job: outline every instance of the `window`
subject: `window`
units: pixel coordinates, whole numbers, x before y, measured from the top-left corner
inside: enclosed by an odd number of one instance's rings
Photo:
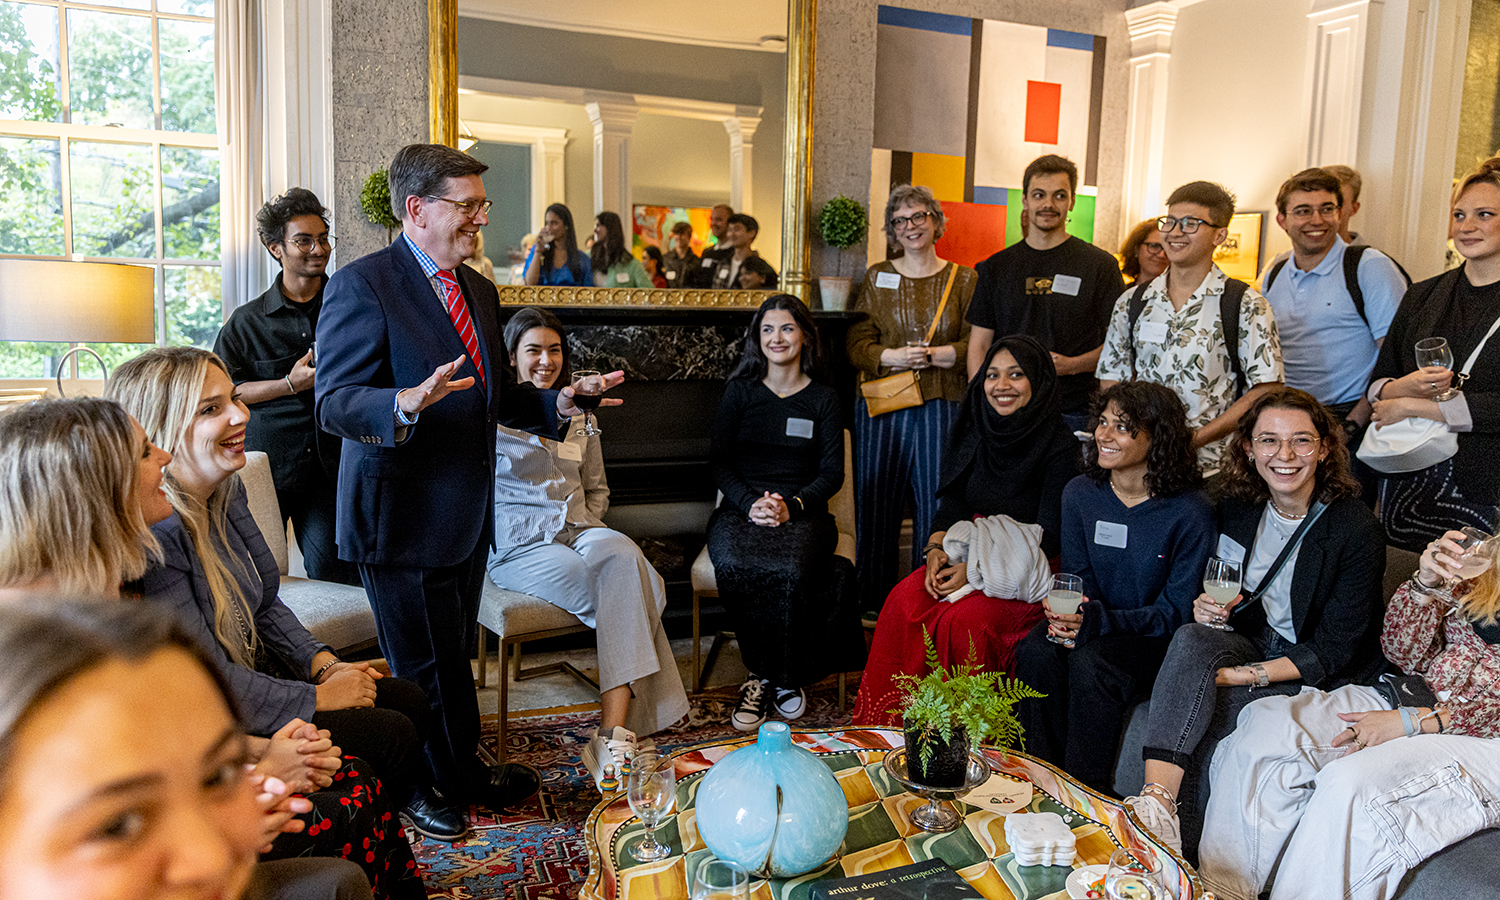
[[[214,92],[213,0],[0,0],[0,255],[143,264],[156,269],[157,343],[211,346],[222,319],[219,274],[219,181]],[[67,344],[0,342],[0,378],[48,377]],[[113,366],[141,351],[144,345],[90,345]]]

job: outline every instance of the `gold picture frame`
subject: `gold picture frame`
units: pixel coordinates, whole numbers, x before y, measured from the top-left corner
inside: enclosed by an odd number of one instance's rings
[[[1228,227],[1228,237],[1214,252],[1213,259],[1226,276],[1253,284],[1259,276],[1261,261],[1262,231],[1266,214],[1260,211],[1234,214]]]

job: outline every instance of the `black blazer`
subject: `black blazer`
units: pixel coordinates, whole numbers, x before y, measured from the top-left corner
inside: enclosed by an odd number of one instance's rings
[[[1379,644],[1384,608],[1383,586],[1386,546],[1384,531],[1372,513],[1355,497],[1334,501],[1304,535],[1295,564],[1291,591],[1292,613],[1297,642],[1286,655],[1297,665],[1304,683],[1327,691],[1349,683],[1370,683],[1384,666]],[[1225,496],[1218,504],[1219,531],[1247,548],[1247,563],[1265,504],[1249,504]],[[1267,622],[1264,607],[1258,602],[1232,617],[1233,628],[1247,635],[1259,635]]]

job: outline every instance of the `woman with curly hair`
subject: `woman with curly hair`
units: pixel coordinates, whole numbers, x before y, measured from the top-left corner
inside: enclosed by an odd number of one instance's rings
[[[1036,626],[1017,646],[1015,676],[1048,696],[1022,701],[1016,709],[1026,735],[1028,752],[1063,768],[1080,781],[1102,791],[1109,788],[1122,720],[1132,698],[1150,688],[1175,630],[1187,620],[1214,542],[1213,508],[1203,494],[1185,406],[1168,387],[1148,382],[1121,382],[1096,397],[1091,410],[1094,441],[1085,448],[1085,473],[1071,480],[1062,494],[1062,572],[1079,576],[1085,600],[1074,615],[1055,611],[1044,601],[1046,621]]]
[[[1166,271],[1168,265],[1163,238],[1157,226],[1156,217],[1141,221],[1135,226],[1121,246],[1120,255],[1122,272],[1130,284],[1149,283]]]
[[[1383,529],[1359,496],[1338,420],[1308,392],[1282,386],[1260,396],[1240,421],[1223,469],[1223,496],[1218,505],[1218,556],[1241,564],[1242,593],[1223,607],[1203,593],[1193,602],[1193,621],[1175,633],[1154,686],[1144,750],[1146,786],[1128,802],[1158,838],[1195,858],[1207,794],[1206,766],[1220,740],[1232,731],[1241,708],[1262,696],[1297,693],[1306,686],[1327,690],[1372,679],[1382,666],[1379,643],[1385,546]]]

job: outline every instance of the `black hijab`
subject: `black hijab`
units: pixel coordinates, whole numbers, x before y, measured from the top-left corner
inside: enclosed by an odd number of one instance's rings
[[[1047,457],[1055,451],[1060,437],[1072,438],[1062,418],[1058,388],[1058,377],[1049,352],[1035,339],[1026,335],[1013,335],[996,340],[989,349],[984,362],[967,387],[950,436],[950,448],[943,461],[939,490],[943,490],[966,475],[1012,480],[1029,478],[1040,471]],[[1008,350],[1031,382],[1031,397],[1027,405],[1004,417],[991,408],[984,390],[986,372],[1000,350]]]

